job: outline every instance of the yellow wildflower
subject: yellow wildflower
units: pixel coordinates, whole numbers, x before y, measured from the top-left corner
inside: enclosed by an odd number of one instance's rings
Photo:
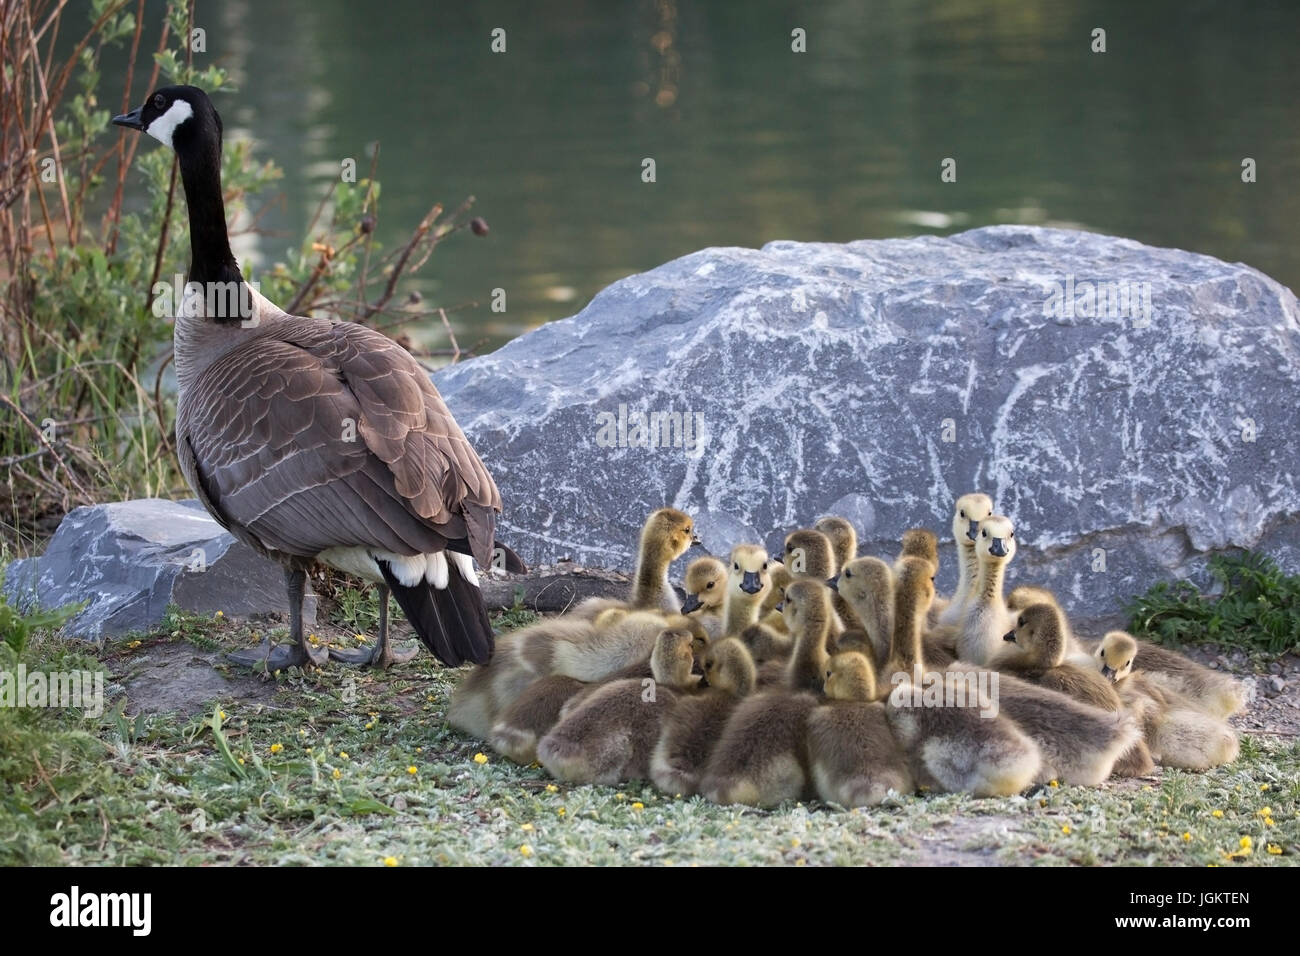
[[[639,801],[632,803],[630,808],[636,811],[640,811],[644,809],[644,804]]]
[[[395,867],[399,864],[397,858],[390,856],[384,858],[383,863],[386,867]]]
[[[1222,818],[1224,815],[1223,811],[1219,809],[1213,810],[1211,815],[1216,818]]]
[[[272,744],[269,749],[271,754],[277,754],[283,750],[283,745],[277,742]]]
[[[1269,843],[1266,847],[1267,852],[1272,855],[1281,855],[1283,851],[1280,845]]]
[[[1068,835],[1072,832],[1070,825],[1063,825],[1061,829],[1063,834]]]
[[[1192,835],[1188,832],[1185,831],[1182,835],[1182,839],[1187,842],[1190,842],[1192,839]]]
[[[521,825],[521,829],[525,832],[532,832],[535,830],[535,826],[530,822],[526,822]]]
[[[416,775],[418,772],[418,767],[414,765],[409,765],[407,769],[408,774],[412,775]]]
[[[334,780],[339,780],[341,777],[341,772],[338,768],[334,768],[332,772],[332,776]]]
[[[1258,811],[1257,814],[1262,817],[1268,817],[1272,815],[1271,807],[1265,806]]]
[[[1060,786],[1059,781],[1054,779],[1050,780],[1048,785],[1053,788],[1057,788]]]
[[[558,791],[558,786],[554,784],[548,784],[545,789],[547,793],[554,793]]]
[[[480,765],[488,764],[488,757],[484,753],[480,752],[475,754],[473,758],[474,762]]]
[[[525,858],[532,857],[534,854],[534,849],[529,845],[525,844],[520,846],[519,851]]]

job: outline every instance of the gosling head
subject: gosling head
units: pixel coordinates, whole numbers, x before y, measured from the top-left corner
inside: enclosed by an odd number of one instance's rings
[[[952,524],[953,535],[958,545],[967,549],[973,549],[978,535],[979,523],[993,514],[993,503],[990,496],[980,493],[962,495],[955,503]]]
[[[909,556],[901,559],[896,580],[896,605],[901,616],[904,609],[914,608],[917,612],[923,614],[928,611],[935,596],[934,565],[924,558]]]
[[[1004,636],[1004,641],[1014,644],[1023,654],[1026,661],[1033,665],[1048,668],[1059,666],[1063,660],[1066,651],[1065,628],[1061,613],[1054,605],[1039,603],[1028,606],[1019,612],[1014,628]]]
[[[710,647],[703,664],[704,674],[701,685],[715,688],[736,696],[746,696],[753,691],[757,679],[755,663],[750,653],[740,641],[734,638],[727,638]]]
[[[1059,607],[1059,603],[1053,593],[1048,589],[1031,585],[1021,585],[1009,591],[1005,602],[1009,610],[1016,611],[1021,610],[1035,604],[1049,604]]]
[[[221,151],[222,125],[220,118],[205,92],[194,86],[168,86],[160,88],[147,98],[143,104],[130,112],[112,118],[112,124],[145,132],[182,156],[205,156],[219,160]]]
[[[827,516],[818,520],[814,526],[815,530],[825,535],[831,543],[834,560],[837,569],[841,568],[857,555],[857,535],[855,527],[848,519],[837,516]]]
[[[769,565],[769,573],[772,583],[771,589],[765,596],[761,607],[764,614],[776,610],[780,610],[784,595],[785,588],[793,581],[793,578],[782,562],[772,561]]]
[[[836,568],[833,548],[830,539],[820,531],[809,529],[799,529],[786,536],[782,561],[795,579],[809,578],[824,582],[834,575]]]
[[[670,687],[686,687],[692,683],[695,658],[693,647],[693,635],[689,630],[681,628],[665,628],[657,634],[651,657],[651,671],[655,681]]]
[[[1138,649],[1136,640],[1130,635],[1121,631],[1111,631],[1104,636],[1095,654],[1098,668],[1103,676],[1117,683],[1128,677],[1132,672]]]
[[[702,609],[707,612],[720,608],[724,597],[727,574],[727,567],[719,559],[712,557],[703,557],[695,560],[687,568],[684,580],[686,597],[682,605],[683,613],[689,614]]]
[[[939,562],[937,537],[929,530],[922,528],[913,528],[904,532],[901,540],[902,548],[899,558],[913,556],[923,558],[938,568]]]
[[[680,557],[692,546],[700,544],[691,517],[683,512],[672,508],[661,508],[651,514],[643,527],[641,545],[642,554],[652,558],[657,562],[668,564]]]
[[[771,576],[769,570],[771,560],[763,547],[756,545],[737,545],[731,552],[728,574],[727,591],[732,600],[740,600],[747,603],[761,601],[771,587]]]
[[[788,630],[792,635],[815,634],[829,624],[832,609],[829,588],[820,581],[811,579],[793,581],[786,590],[782,613]]]
[[[830,658],[824,676],[824,694],[828,699],[850,701],[869,701],[874,699],[876,695],[875,671],[871,662],[864,654],[855,652],[845,652],[837,654]]]
[[[855,610],[881,607],[892,598],[894,584],[892,568],[882,560],[874,557],[861,557],[849,562],[830,584]]]
[[[976,544],[976,555],[979,563],[1003,564],[1009,562],[1014,556],[1016,549],[1014,525],[1005,516],[993,515],[980,522]]]

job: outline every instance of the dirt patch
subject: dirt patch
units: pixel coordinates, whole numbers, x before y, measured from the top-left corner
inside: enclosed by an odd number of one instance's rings
[[[222,652],[205,650],[183,641],[160,641],[129,656],[108,662],[110,667],[124,666],[125,670],[117,674],[116,681],[123,686],[127,697],[126,714],[178,713],[188,716],[210,710],[212,702],[267,701],[276,693],[276,685],[257,675],[245,674],[223,663]]]

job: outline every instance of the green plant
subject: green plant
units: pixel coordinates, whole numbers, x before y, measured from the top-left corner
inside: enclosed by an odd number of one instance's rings
[[[1285,574],[1271,558],[1254,552],[1211,556],[1207,568],[1217,587],[1207,594],[1189,581],[1158,582],[1143,595],[1135,597],[1126,609],[1131,632],[1174,647],[1188,642],[1205,642],[1279,654],[1300,644],[1300,576]]]
[[[13,652],[16,657],[21,657],[33,632],[44,629],[54,629],[60,627],[84,608],[85,602],[52,610],[35,609],[24,614],[10,604],[4,594],[0,591],[0,638]],[[3,574],[0,574],[0,584],[3,584]]]

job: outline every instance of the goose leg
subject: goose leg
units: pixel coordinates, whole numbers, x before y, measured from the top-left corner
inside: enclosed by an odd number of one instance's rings
[[[375,646],[371,648],[341,649],[333,648],[329,650],[329,657],[343,662],[375,667],[382,670],[394,664],[406,663],[414,658],[418,653],[418,649],[402,651],[394,650],[388,640],[389,606],[390,589],[381,583],[378,587],[379,613],[378,636]]]
[[[314,648],[307,641],[302,622],[302,608],[305,590],[306,572],[301,569],[286,569],[285,573],[289,604],[289,631],[290,643],[271,647],[268,637],[261,645],[251,650],[232,653],[228,658],[236,663],[252,667],[259,667],[264,664],[267,672],[272,673],[294,666],[305,668],[309,666],[320,667],[328,660],[329,653],[326,647]]]

